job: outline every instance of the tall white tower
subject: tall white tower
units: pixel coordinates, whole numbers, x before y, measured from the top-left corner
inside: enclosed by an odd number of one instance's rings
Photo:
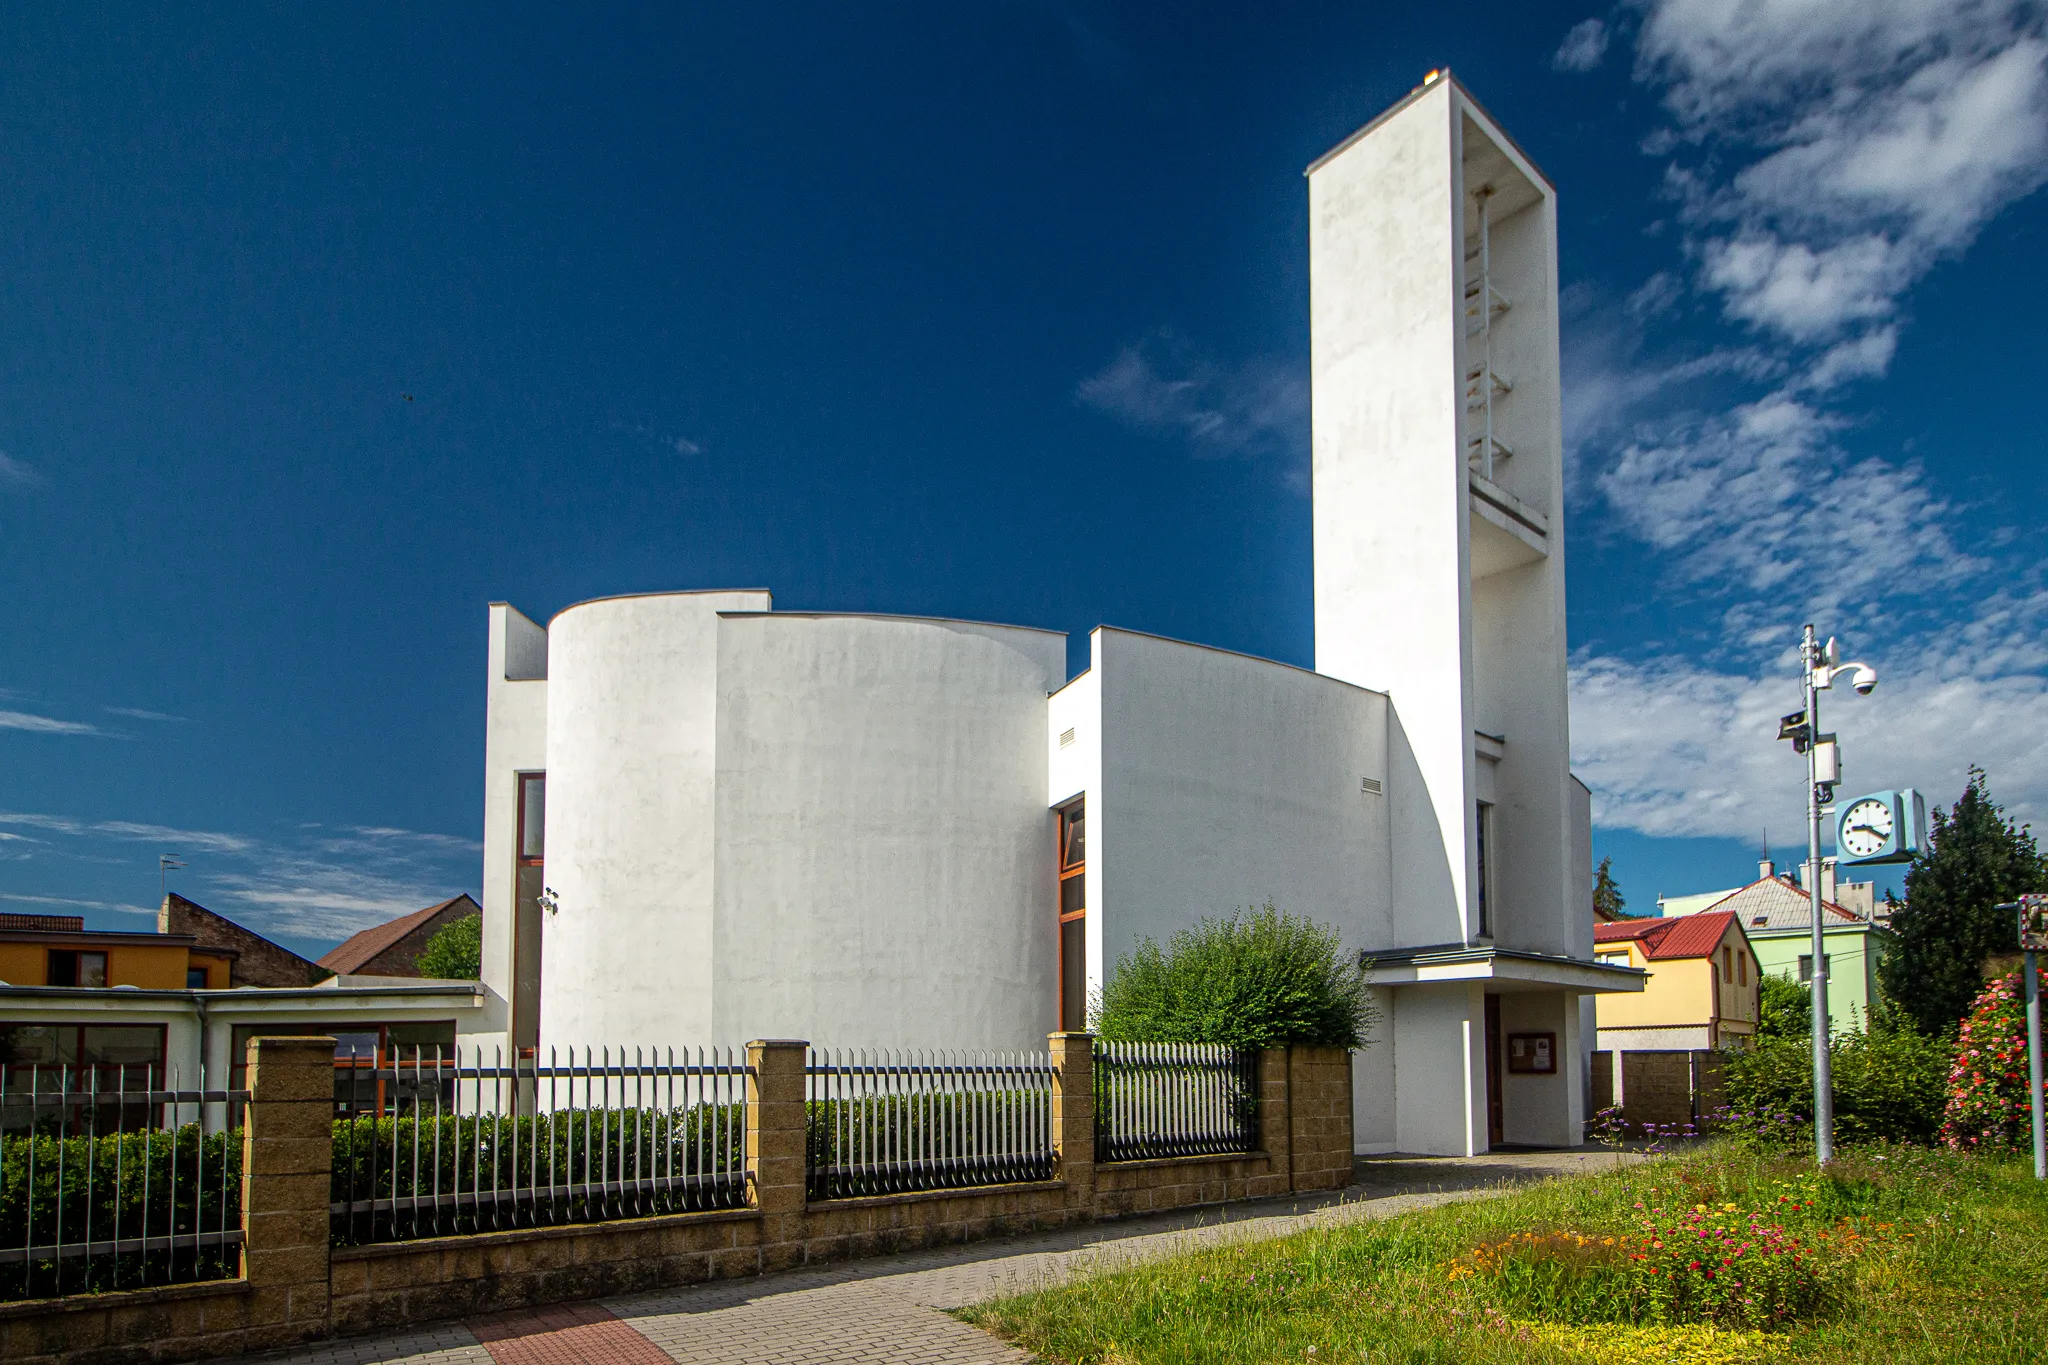
[[[1579,878],[1584,798],[1569,772],[1555,188],[1449,73],[1434,73],[1419,89],[1310,167],[1316,670],[1390,695],[1389,784],[1419,797],[1391,803],[1394,917],[1407,940],[1386,948],[1463,950],[1478,984],[1442,1007],[1455,1013],[1472,1086],[1485,1084],[1481,1035],[1498,1026],[1503,991],[1494,952],[1590,959],[1590,914]],[[1483,1147],[1473,1103],[1467,1096],[1468,1147]],[[1396,1048],[1421,1036],[1396,1020]],[[1395,1002],[1419,1019],[1420,992]]]

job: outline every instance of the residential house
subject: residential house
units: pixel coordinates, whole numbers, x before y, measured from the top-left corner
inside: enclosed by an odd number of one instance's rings
[[[194,926],[206,934],[89,931],[78,916],[0,915],[0,1082],[8,1089],[103,1088],[239,1089],[246,1042],[255,1035],[321,1033],[337,1037],[337,1098],[352,1096],[363,1088],[357,1075],[375,1060],[419,1048],[448,1052],[492,1017],[482,985],[473,981],[394,981],[331,976],[315,985],[313,963],[183,898],[167,898],[159,922]],[[258,973],[299,979],[290,985],[252,985],[235,979],[247,963]],[[0,1109],[0,1126],[26,1120],[27,1110]],[[204,1118],[215,1125],[224,1118],[217,1105]]]
[[[1707,911],[1684,917],[1627,919],[1594,925],[1597,956],[1606,964],[1648,971],[1648,981],[1640,994],[1602,996],[1596,1001],[1597,1039],[1592,1078],[1595,1108],[1620,1107],[1631,1122],[1676,1123],[1694,1121],[1714,1106],[1718,1080],[1716,1050],[1753,1038],[1760,1016],[1760,966],[1737,915],[1726,911]]]
[[[416,960],[436,934],[449,925],[464,918],[482,914],[478,903],[466,893],[357,933],[318,959],[319,967],[340,975],[387,977],[418,977]]]
[[[1896,939],[1890,928],[1877,917],[1867,884],[1851,884],[1863,888],[1854,908],[1826,897],[1830,878],[1823,875],[1824,946],[1829,981],[1828,1002],[1831,1030],[1861,1030],[1877,995],[1877,966]],[[1811,936],[1812,914],[1810,894],[1790,878],[1776,874],[1772,863],[1764,861],[1757,881],[1722,895],[1708,907],[1707,913],[1732,913],[1738,918],[1751,942],[1764,972],[1807,983],[1813,976]]]

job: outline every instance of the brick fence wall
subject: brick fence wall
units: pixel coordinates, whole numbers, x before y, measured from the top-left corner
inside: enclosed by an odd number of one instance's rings
[[[1698,1125],[1726,1100],[1720,1054],[1706,1051],[1598,1051],[1593,1054],[1592,1084],[1593,1106],[1596,1111],[1619,1103],[1622,1120],[1631,1125]]]
[[[799,1265],[1231,1200],[1343,1188],[1352,1171],[1351,1068],[1347,1052],[1331,1048],[1273,1049],[1260,1058],[1260,1151],[1230,1156],[1096,1164],[1090,1037],[1058,1033],[1049,1040],[1056,1075],[1052,1109],[1058,1172],[1052,1180],[819,1202],[806,1198],[804,1042],[752,1043],[745,1110],[749,1208],[329,1249],[332,1041],[267,1037],[250,1042],[252,1106],[245,1130],[244,1277],[233,1281],[0,1305],[0,1361],[63,1365],[192,1360],[485,1312],[745,1275]]]

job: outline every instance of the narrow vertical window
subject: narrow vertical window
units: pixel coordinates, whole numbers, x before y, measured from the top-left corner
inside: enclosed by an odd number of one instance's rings
[[[1479,801],[1476,805],[1476,875],[1473,900],[1478,937],[1487,938],[1492,936],[1491,912],[1490,859],[1492,804]]]
[[[1059,1020],[1062,1031],[1077,1032],[1087,1028],[1086,965],[1085,804],[1077,801],[1058,812]]]
[[[522,773],[517,775],[517,808],[512,1030],[515,1047],[537,1046],[542,924],[541,898],[545,889],[544,864],[545,826],[545,773]]]

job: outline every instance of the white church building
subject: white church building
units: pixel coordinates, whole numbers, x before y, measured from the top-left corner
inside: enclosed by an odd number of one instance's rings
[[[1370,962],[1383,1022],[1354,1063],[1359,1150],[1468,1155],[1502,1143],[1565,1146],[1583,1141],[1595,992],[1641,989],[1642,974],[1592,960],[1589,792],[1569,773],[1555,189],[1455,80],[1440,74],[1310,167],[1315,670],[1105,626],[1092,632],[1089,668],[1068,678],[1066,635],[1027,627],[901,616],[776,611],[766,589],[682,591],[589,600],[538,624],[505,603],[490,607],[483,973],[513,1045],[680,1045],[790,1036],[837,1047],[1040,1048],[1048,1030],[1084,1028],[1086,1002],[1121,953],[1203,918],[1266,902],[1335,927]]]

